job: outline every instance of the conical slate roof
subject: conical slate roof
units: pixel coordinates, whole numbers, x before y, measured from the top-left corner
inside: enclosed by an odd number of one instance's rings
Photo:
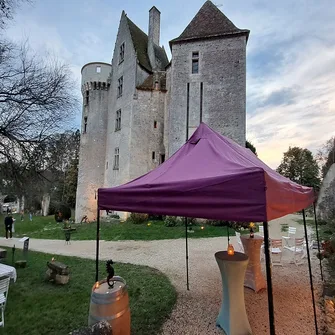
[[[180,36],[170,41],[170,45],[176,42],[212,37],[228,35],[243,34],[248,38],[250,31],[245,29],[240,29],[235,26],[211,1],[206,1],[199,11]]]

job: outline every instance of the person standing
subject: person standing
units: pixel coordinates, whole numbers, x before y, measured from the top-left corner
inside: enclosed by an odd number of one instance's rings
[[[6,233],[6,239],[8,239],[8,231],[11,239],[12,237],[12,231],[13,219],[11,215],[10,214],[6,216],[4,221]]]
[[[30,211],[29,216],[30,221],[32,221],[32,211]]]
[[[21,210],[21,221],[24,221],[24,210]]]

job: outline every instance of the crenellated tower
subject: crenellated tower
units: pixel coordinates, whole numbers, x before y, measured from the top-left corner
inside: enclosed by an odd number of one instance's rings
[[[108,116],[108,91],[110,84],[110,77],[112,68],[111,64],[98,62],[94,62],[84,65],[81,72],[82,77],[81,86],[83,98],[82,121],[78,177],[77,198],[75,216],[75,221],[80,222],[83,216],[87,215],[90,220],[96,218],[96,201],[95,196],[98,188],[103,186],[104,180],[106,149],[106,143]]]

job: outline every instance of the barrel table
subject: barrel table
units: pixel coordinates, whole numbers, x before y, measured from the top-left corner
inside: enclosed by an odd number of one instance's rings
[[[267,285],[264,277],[261,270],[260,255],[261,250],[261,246],[263,242],[263,237],[256,235],[252,238],[248,235],[241,235],[241,241],[243,245],[245,253],[249,257],[249,261],[245,277],[244,286],[252,289],[256,292],[266,289]]]
[[[220,251],[215,253],[215,258],[218,264],[221,273],[222,281],[222,288],[223,296],[222,303],[216,325],[223,329],[227,335],[251,335],[252,331],[248,319],[246,312],[244,298],[244,278],[248,262],[248,256],[239,252],[235,252],[234,255],[230,255],[225,251]]]
[[[105,280],[101,281],[94,285],[92,289],[88,325],[90,326],[98,322],[105,320],[112,326],[112,335],[130,335],[130,318],[129,299],[127,287],[125,280],[117,275],[113,277],[114,284],[113,288],[109,288],[109,286]]]

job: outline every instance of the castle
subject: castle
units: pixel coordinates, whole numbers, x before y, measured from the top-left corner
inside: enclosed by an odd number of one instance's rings
[[[84,65],[81,72],[83,101],[82,122],[76,210],[76,223],[86,214],[90,220],[96,217],[96,194],[98,188],[118,186],[140,176],[155,168],[178,150],[193,133],[201,121],[222,134],[231,138],[241,145],[245,146],[246,136],[246,46],[250,30],[239,29],[210,1],[206,1],[199,11],[180,36],[169,42],[172,56],[170,62],[164,49],[160,44],[160,11],[155,7],[150,8],[148,35],[144,32],[129,19],[124,11],[122,13],[111,64],[99,62],[94,62]]]

